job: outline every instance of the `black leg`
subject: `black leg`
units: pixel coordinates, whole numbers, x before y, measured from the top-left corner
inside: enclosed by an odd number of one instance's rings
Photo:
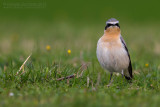
[[[113,75],[113,74],[114,73],[110,73],[110,83]]]
[[[112,85],[113,80],[112,79],[113,73],[110,73],[110,77],[109,84],[108,83],[107,87],[110,87],[111,83]]]
[[[123,73],[122,75],[121,73],[123,79],[124,76]]]

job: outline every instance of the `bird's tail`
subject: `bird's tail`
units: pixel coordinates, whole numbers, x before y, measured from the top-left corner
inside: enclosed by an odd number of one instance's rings
[[[132,68],[130,72],[129,73],[127,69],[124,73],[124,77],[125,75],[126,80],[132,80],[133,79],[132,70]]]
[[[132,80],[133,77],[130,77],[126,76],[124,77],[128,80]]]

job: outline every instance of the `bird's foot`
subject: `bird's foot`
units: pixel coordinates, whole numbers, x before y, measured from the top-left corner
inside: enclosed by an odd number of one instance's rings
[[[107,85],[105,85],[109,88],[112,84],[112,82],[111,82]]]
[[[107,86],[109,89],[110,85],[110,84],[108,84]]]

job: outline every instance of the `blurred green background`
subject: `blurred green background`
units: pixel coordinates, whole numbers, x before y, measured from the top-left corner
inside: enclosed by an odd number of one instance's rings
[[[160,46],[159,41],[160,37],[159,36],[160,32],[159,31],[160,18],[159,9],[159,1],[130,1],[126,0],[120,1],[113,1],[109,0],[101,1],[78,1],[70,0],[66,1],[64,0],[58,1],[36,0],[1,0],[0,11],[0,22],[1,52],[6,54],[13,51],[17,52],[19,50],[29,52],[35,51],[38,47],[45,50],[45,45],[51,45],[52,49],[56,50],[72,48],[77,48],[80,50],[77,53],[82,50],[86,50],[90,51],[95,52],[96,48],[96,43],[103,33],[105,23],[108,19],[113,17],[119,20],[122,31],[122,35],[125,39],[131,50],[131,55],[134,54],[137,56],[143,57],[142,52],[145,48],[146,53],[155,53],[153,56],[157,55],[158,57],[160,52],[159,47]],[[91,50],[88,50],[87,46],[90,47]]]
[[[0,11],[1,15],[1,19],[16,20],[30,20],[49,21],[47,22],[54,21],[71,21],[83,23],[104,23],[108,18],[113,17],[123,21],[145,22],[150,22],[155,21],[153,22],[159,21],[160,15],[158,14],[159,12],[159,2],[157,1],[141,1],[137,0],[131,1],[126,0],[118,1],[104,0],[106,1],[99,1],[93,0],[81,1],[67,0],[69,1],[63,0],[59,1],[37,0],[26,0],[28,1],[22,0],[1,0],[1,7]]]

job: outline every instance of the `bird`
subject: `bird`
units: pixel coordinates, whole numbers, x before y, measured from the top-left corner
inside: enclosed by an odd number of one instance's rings
[[[132,72],[132,67],[130,55],[128,49],[124,40],[121,34],[121,31],[118,19],[112,18],[107,21],[106,20],[106,24],[103,36],[98,40],[96,54],[97,54],[97,58],[99,62],[103,69],[109,71],[110,73],[110,80],[108,85],[106,86],[110,86],[112,82],[112,76],[114,72],[119,73],[123,76],[128,80],[132,80],[133,77]]]

